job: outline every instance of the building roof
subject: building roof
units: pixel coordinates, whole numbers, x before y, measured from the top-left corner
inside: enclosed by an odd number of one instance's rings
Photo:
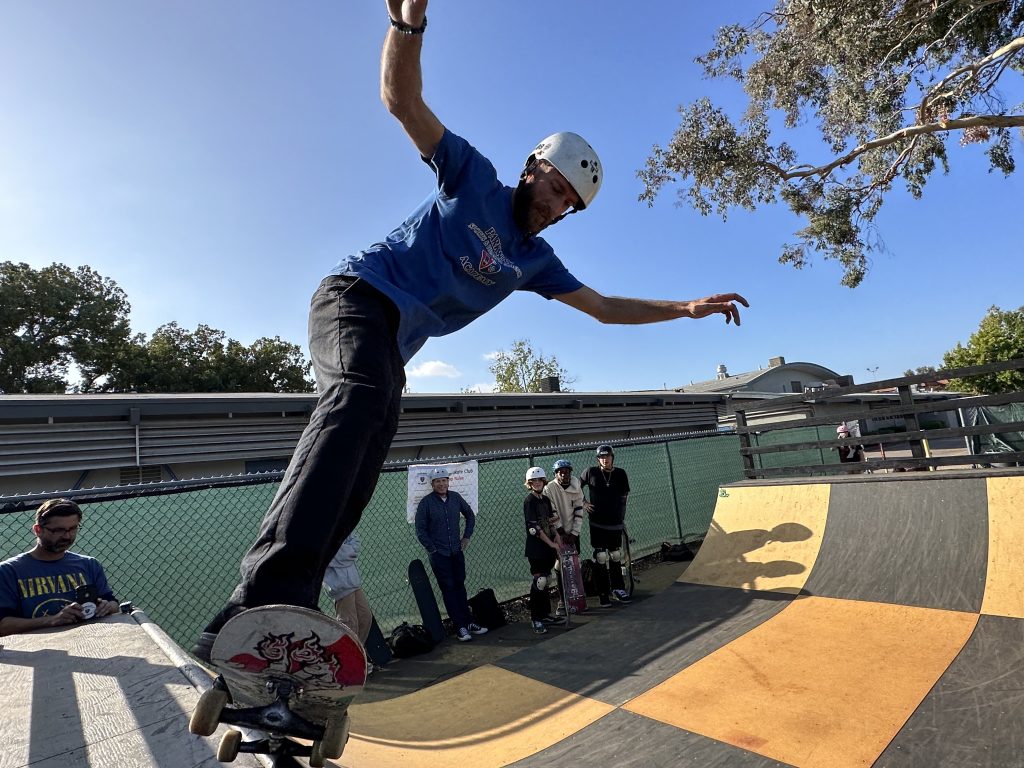
[[[823,382],[838,379],[840,374],[826,367],[811,362],[799,362],[787,363],[783,363],[762,369],[694,383],[683,387],[679,387],[676,391],[689,393],[713,393],[730,392],[738,390],[757,390],[756,386],[752,386],[760,379],[770,374],[774,374],[784,370],[800,370],[810,374]]]

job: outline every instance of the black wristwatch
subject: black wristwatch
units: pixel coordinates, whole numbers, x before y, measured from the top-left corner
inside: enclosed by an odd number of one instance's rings
[[[389,16],[390,23],[393,28],[402,34],[407,35],[419,35],[423,34],[427,26],[427,18],[424,16],[422,23],[419,27],[413,27],[403,22],[397,21]]]

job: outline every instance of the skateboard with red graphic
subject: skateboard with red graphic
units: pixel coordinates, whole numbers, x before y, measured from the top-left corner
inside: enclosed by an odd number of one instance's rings
[[[219,674],[212,687],[200,696],[189,723],[190,732],[205,736],[212,735],[221,723],[262,731],[267,737],[245,742],[240,730],[230,728],[221,739],[217,757],[223,762],[232,762],[240,752],[308,757],[310,766],[323,766],[326,759],[340,758],[348,738],[349,725],[348,706],[365,685],[367,665],[365,651],[354,633],[343,624],[317,611],[288,605],[270,605],[247,610],[228,621],[217,636],[211,652],[211,664]],[[296,740],[313,741],[311,746]]]
[[[571,623],[571,615],[584,613],[587,608],[587,600],[582,577],[579,555],[573,544],[560,538],[558,552],[560,561],[563,602],[566,607],[566,624]]]

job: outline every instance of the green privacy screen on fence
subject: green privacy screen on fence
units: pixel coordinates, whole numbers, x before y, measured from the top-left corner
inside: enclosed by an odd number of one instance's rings
[[[247,480],[243,486],[236,477],[196,490],[169,490],[158,485],[133,488],[130,498],[117,489],[104,489],[100,500],[96,491],[75,492],[84,509],[83,527],[73,550],[99,558],[119,599],[129,600],[144,610],[180,644],[188,648],[200,628],[224,602],[237,579],[237,567],[277,489],[277,481]],[[708,435],[616,447],[616,465],[628,471],[631,487],[626,516],[636,558],[658,551],[661,542],[702,536],[710,523],[719,485],[743,479],[738,440],[734,435]],[[549,471],[555,458],[570,458],[577,474],[594,463],[592,447],[560,453],[521,453],[479,460],[479,512],[476,533],[467,552],[468,592],[490,586],[502,601],[527,593],[530,572],[523,554],[525,536],[522,519],[525,469],[536,464]],[[370,602],[385,632],[403,620],[419,621],[406,576],[409,561],[424,555],[405,516],[407,479],[405,466],[386,467],[358,529],[363,543],[358,564]],[[0,497],[0,560],[29,549],[35,541],[30,530],[37,501],[29,504],[21,497]],[[584,525],[582,554],[590,556],[588,534]],[[322,608],[333,610],[325,595]]]

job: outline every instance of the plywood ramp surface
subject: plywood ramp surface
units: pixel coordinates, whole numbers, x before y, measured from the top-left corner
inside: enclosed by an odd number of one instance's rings
[[[624,706],[629,711],[704,735],[789,764],[813,768],[836,768],[871,765],[966,643],[977,620],[977,615],[890,605],[809,597],[797,599],[776,616]]]
[[[339,765],[408,768],[466,765],[481,768],[505,766],[557,743],[613,710],[612,706],[570,693],[512,672],[488,665],[413,693],[392,700],[351,707],[352,734]]]
[[[818,555],[827,519],[830,489],[828,484],[729,488],[720,490],[711,527],[694,561],[679,579],[684,582],[765,591],[775,591],[793,594],[800,593]]]
[[[148,768],[185,768],[221,766],[215,756],[218,734],[206,739],[189,734],[187,727],[190,713],[199,694],[131,616],[117,615],[75,626],[0,638],[0,722],[2,726],[0,768]],[[238,766],[258,766],[252,756],[240,756]]]

